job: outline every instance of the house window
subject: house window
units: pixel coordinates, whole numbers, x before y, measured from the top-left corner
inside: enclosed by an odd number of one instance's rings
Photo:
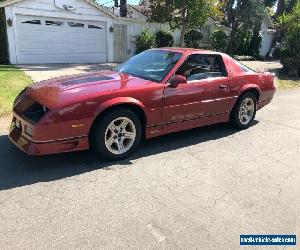
[[[84,27],[84,24],[82,23],[68,22],[69,26],[72,27]]]
[[[30,21],[25,21],[21,23],[28,24],[32,24],[41,25],[41,20],[28,20]]]
[[[60,21],[45,21],[45,24],[49,26],[49,25],[56,26],[62,26],[64,23]]]
[[[93,25],[88,25],[88,28],[93,29],[103,29],[99,26]]]

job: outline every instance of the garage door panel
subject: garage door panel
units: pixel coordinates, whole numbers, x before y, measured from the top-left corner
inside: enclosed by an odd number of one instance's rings
[[[64,19],[59,19],[44,17],[25,16],[17,15],[18,63],[89,63],[106,62],[106,24],[103,22],[98,22],[80,21]],[[76,25],[83,26],[84,27],[76,27]]]
[[[31,43],[44,43],[50,41],[59,41],[66,42],[66,40],[65,36],[57,35],[59,36],[52,35],[54,36],[46,37],[41,37],[39,34],[35,35],[29,36],[31,35],[27,35],[23,34],[25,35],[20,37],[22,37],[22,41],[27,41]]]
[[[23,56],[28,56],[35,55],[39,56],[40,55],[44,55],[44,50],[42,49],[21,49],[23,50],[19,50],[21,51]]]
[[[55,40],[51,41],[51,40],[46,41],[42,41],[36,42],[33,43],[28,40],[29,41],[24,40],[20,45],[19,43],[19,51],[21,51],[23,49],[33,49],[31,50],[37,49],[41,49],[45,51],[46,52],[45,50],[48,50],[49,48],[53,48],[55,49],[61,47],[65,47],[68,45],[64,43],[64,41]],[[55,43],[51,45],[48,44],[51,43]]]
[[[80,36],[80,34],[72,33],[68,33],[67,35],[66,33],[66,37],[67,39],[84,40],[97,39],[97,41],[100,40],[104,41],[106,37],[105,38],[105,34],[101,35],[89,34],[81,34],[83,36]]]

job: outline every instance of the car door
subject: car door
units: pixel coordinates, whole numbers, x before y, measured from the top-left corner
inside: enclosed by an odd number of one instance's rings
[[[169,129],[174,131],[179,130],[182,122],[188,128],[199,126],[199,121],[214,116],[218,116],[229,112],[230,106],[230,98],[231,94],[229,80],[221,55],[214,55],[192,54],[185,61],[174,74],[187,76],[187,83],[173,86],[168,83],[164,91],[162,117],[165,131]]]

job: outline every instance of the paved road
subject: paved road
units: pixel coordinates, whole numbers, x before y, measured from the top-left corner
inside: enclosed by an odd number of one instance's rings
[[[278,92],[273,103],[258,113],[257,118],[252,127],[245,131],[238,132],[223,124],[170,135],[144,142],[139,151],[127,160],[116,163],[104,163],[88,152],[84,152],[43,157],[28,157],[9,144],[6,135],[0,136],[0,249],[118,249],[226,249],[230,250],[239,249],[239,234],[295,234],[300,235],[300,90]],[[241,249],[264,249],[244,247]]]

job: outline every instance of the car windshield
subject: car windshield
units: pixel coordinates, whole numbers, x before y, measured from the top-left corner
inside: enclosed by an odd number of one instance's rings
[[[175,52],[160,50],[149,50],[132,57],[131,59],[115,68],[115,71],[122,73],[124,73],[144,79],[153,81],[157,82],[161,82],[163,79],[178,61],[183,54]]]

